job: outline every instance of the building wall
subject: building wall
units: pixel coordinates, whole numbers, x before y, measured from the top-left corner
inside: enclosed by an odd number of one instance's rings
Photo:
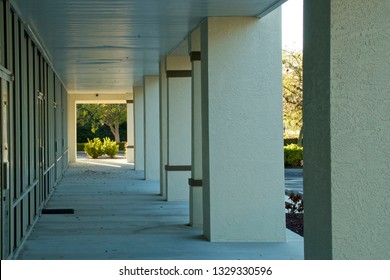
[[[4,0],[0,2],[0,43],[1,57],[0,61],[2,73],[9,73],[10,80],[1,79],[1,117],[2,126],[1,147],[1,193],[2,197],[1,202],[1,259],[12,258],[28,236],[52,192],[54,187],[61,178],[64,171],[68,165],[67,124],[67,92],[42,50],[35,41],[21,18],[16,13],[8,1]]]
[[[390,141],[390,83],[388,78],[390,69],[390,23],[389,19],[390,1],[348,1],[322,0],[305,2],[304,83],[304,106],[303,110],[305,131],[304,150],[305,238],[305,259],[389,259],[390,230],[389,207],[390,187],[390,152],[388,148]]]

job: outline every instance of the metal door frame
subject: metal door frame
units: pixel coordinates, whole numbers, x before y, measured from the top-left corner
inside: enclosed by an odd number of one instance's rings
[[[39,173],[38,177],[39,183],[39,196],[40,206],[45,200],[45,180],[44,176],[45,164],[45,157],[44,152],[45,138],[44,140],[45,134],[44,127],[45,123],[44,106],[45,106],[44,101],[44,95],[41,91],[37,91],[37,109],[36,109],[38,117],[37,119],[38,123],[37,127],[38,127],[37,135],[38,145],[38,167]]]
[[[11,201],[11,196],[9,178],[10,178],[9,167],[9,116],[9,95],[11,88],[11,84],[13,80],[12,73],[0,65],[0,100],[1,108],[0,117],[1,127],[0,131],[1,147],[1,155],[0,153],[1,165],[0,177],[1,179],[1,190],[0,217],[1,225],[0,238],[1,246],[0,255],[1,259],[6,259],[10,254],[10,243],[11,229],[10,225]]]

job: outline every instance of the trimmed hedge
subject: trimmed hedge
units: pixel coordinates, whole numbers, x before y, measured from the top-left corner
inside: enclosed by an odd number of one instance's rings
[[[303,166],[303,147],[301,147],[295,144],[291,144],[284,147],[284,160],[285,166],[297,167],[298,166]]]
[[[298,138],[284,138],[284,146],[287,146],[291,144],[298,144]]]
[[[120,142],[119,145],[119,150],[122,151],[126,151],[127,142]]]
[[[77,143],[77,151],[84,151],[84,148],[86,143]]]

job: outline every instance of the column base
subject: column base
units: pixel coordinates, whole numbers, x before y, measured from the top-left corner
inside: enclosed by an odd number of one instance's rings
[[[202,228],[203,226],[203,187],[201,186],[190,186],[190,225],[193,227],[198,228]]]
[[[126,155],[126,159],[127,163],[134,163],[134,148],[127,148]]]

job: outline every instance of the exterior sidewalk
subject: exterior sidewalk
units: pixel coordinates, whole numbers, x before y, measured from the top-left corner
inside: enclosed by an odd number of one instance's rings
[[[168,260],[247,259],[303,259],[303,238],[286,229],[288,242],[282,243],[217,243],[206,241],[202,236],[202,230],[188,226],[188,202],[165,202],[159,195],[159,181],[146,181],[142,179],[143,174],[130,169],[130,165],[123,160],[100,159],[96,160],[80,159],[77,163],[71,164],[47,205],[46,209],[56,209],[69,208],[74,209],[74,214],[48,214],[42,215],[18,256],[18,259],[77,259],[104,260],[115,259],[128,260],[135,259],[142,260],[155,259]]]

